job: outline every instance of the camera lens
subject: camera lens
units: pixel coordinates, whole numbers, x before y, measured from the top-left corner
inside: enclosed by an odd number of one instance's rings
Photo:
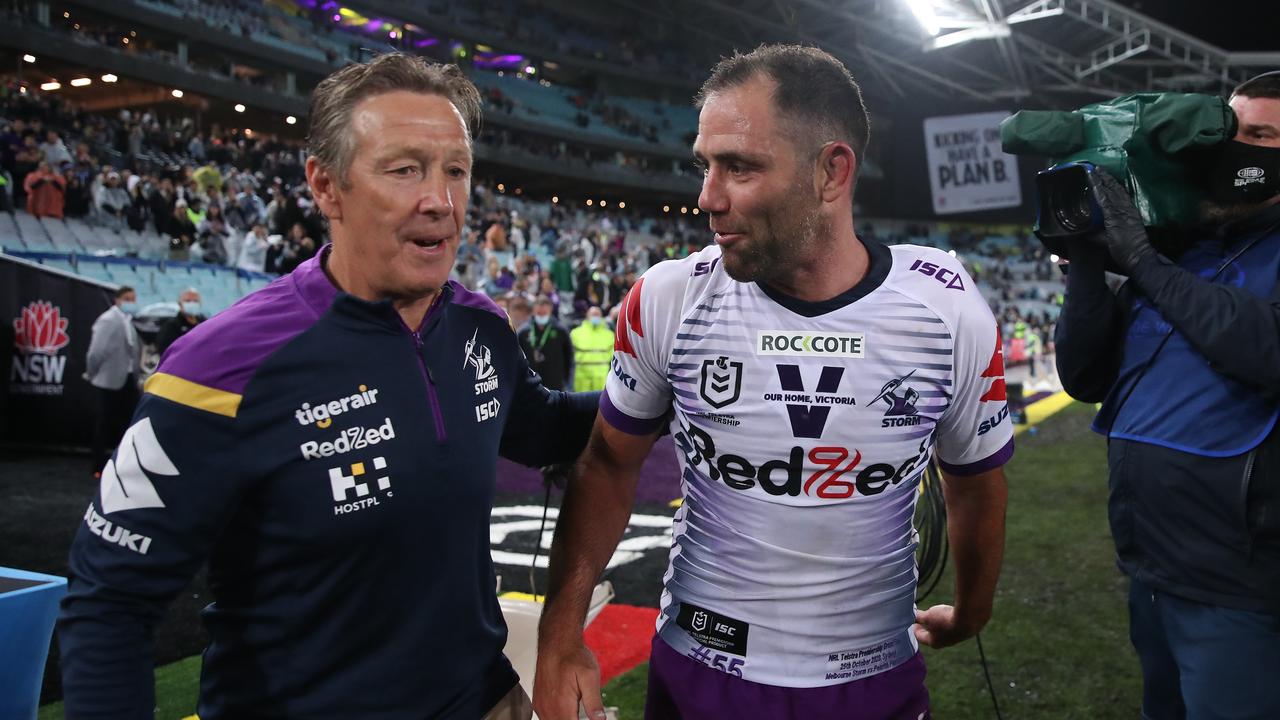
[[[1058,184],[1049,191],[1049,204],[1054,217],[1063,229],[1073,233],[1089,231],[1094,224],[1092,211],[1089,197],[1090,191],[1088,186],[1082,183],[1069,182]]]

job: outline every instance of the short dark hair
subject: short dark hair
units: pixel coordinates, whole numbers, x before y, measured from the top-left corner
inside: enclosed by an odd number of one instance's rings
[[[869,117],[858,85],[842,62],[819,48],[789,44],[765,44],[746,54],[737,53],[718,62],[696,96],[695,103],[700,109],[712,94],[742,85],[758,76],[767,77],[777,83],[773,95],[774,104],[780,113],[813,129],[822,129],[821,136],[810,132],[799,134],[821,144],[836,139],[850,144],[861,166],[869,137]]]
[[[125,285],[120,287],[115,291],[114,298],[118,300],[127,294],[136,292],[134,288],[130,286]]]
[[[1232,97],[1239,96],[1253,98],[1280,99],[1280,71],[1275,71],[1262,74],[1254,77],[1237,86],[1232,93]]]
[[[381,55],[369,62],[349,65],[322,80],[313,91],[310,99],[308,149],[321,165],[333,171],[344,186],[354,150],[354,138],[351,129],[352,114],[356,105],[366,98],[393,91],[404,91],[443,96],[456,107],[466,125],[469,140],[476,137],[480,128],[482,109],[480,94],[475,86],[457,65],[433,63],[419,56],[394,52]]]

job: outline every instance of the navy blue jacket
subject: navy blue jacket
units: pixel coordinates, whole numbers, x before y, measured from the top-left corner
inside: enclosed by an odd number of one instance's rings
[[[234,718],[479,718],[516,684],[516,675],[502,653],[507,632],[496,598],[488,530],[498,455],[532,466],[573,459],[586,443],[599,396],[549,392],[529,368],[503,313],[489,300],[450,282],[416,331],[409,331],[389,302],[369,303],[338,291],[323,272],[323,254],[184,335],[163,357],[75,538],[70,557],[71,576],[59,623],[67,718],[152,718],[154,702],[151,634],[166,605],[207,559],[212,603],[202,613],[211,641],[204,655],[198,713],[203,720]]]
[[[1280,615],[1280,427],[1274,423],[1274,409],[1280,402],[1280,288],[1276,257],[1280,252],[1280,206],[1270,207],[1247,220],[1221,228],[1174,263],[1160,256],[1141,261],[1117,296],[1102,279],[1106,251],[1093,258],[1086,243],[1073,250],[1066,302],[1057,326],[1057,366],[1065,390],[1080,401],[1105,401],[1098,425],[1109,432],[1109,517],[1120,570],[1155,588],[1202,603]],[[1189,402],[1183,407],[1167,407],[1182,385],[1195,389],[1208,386],[1206,379],[1221,383],[1212,413]],[[1116,432],[1110,423],[1123,407],[1157,430],[1147,434]],[[1238,438],[1234,448],[1218,454],[1205,450],[1224,428]],[[1172,328],[1173,335],[1155,362],[1143,370],[1157,343]],[[1214,270],[1247,246],[1249,250],[1209,282]]]

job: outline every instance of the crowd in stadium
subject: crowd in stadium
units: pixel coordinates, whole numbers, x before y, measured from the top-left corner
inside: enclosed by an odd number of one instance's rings
[[[53,94],[7,88],[0,106],[0,161],[10,181],[5,201],[34,215],[80,218],[107,229],[152,230],[169,239],[168,257],[273,274],[285,274],[315,254],[325,241],[326,229],[305,182],[301,141],[217,127],[199,129],[190,117],[163,116],[147,109],[122,110],[113,115],[85,112]],[[698,218],[597,209],[590,212],[497,190],[498,183],[477,181],[468,213],[469,232],[460,245],[456,275],[465,285],[488,293],[510,310],[517,328],[527,320],[538,297],[551,299],[554,316],[571,324],[583,322],[592,306],[598,307],[612,327],[611,312],[640,274],[659,260],[687,255],[708,241]],[[985,247],[982,232],[955,230],[946,235],[947,244],[963,254],[975,279],[984,285],[1009,342],[1025,341],[1028,351],[1013,350],[1011,361],[1031,361],[1050,346],[1056,312],[1025,310],[1019,301],[1060,304],[1061,291],[1045,291],[1059,276],[1040,245],[1022,232],[1011,246]],[[591,168],[593,151],[585,146],[489,127],[478,141],[503,150],[513,147]],[[927,226],[882,230],[867,222],[859,230],[864,237],[888,243],[913,242],[938,235]],[[618,152],[608,160],[649,170],[648,160]],[[502,103],[501,93],[487,96],[489,106]]]

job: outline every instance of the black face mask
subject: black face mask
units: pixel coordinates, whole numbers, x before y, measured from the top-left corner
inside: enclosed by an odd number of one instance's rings
[[[1259,146],[1232,140],[1223,145],[1221,152],[1214,164],[1210,175],[1209,190],[1214,200],[1224,204],[1255,204],[1267,201],[1280,193],[1280,148]]]

